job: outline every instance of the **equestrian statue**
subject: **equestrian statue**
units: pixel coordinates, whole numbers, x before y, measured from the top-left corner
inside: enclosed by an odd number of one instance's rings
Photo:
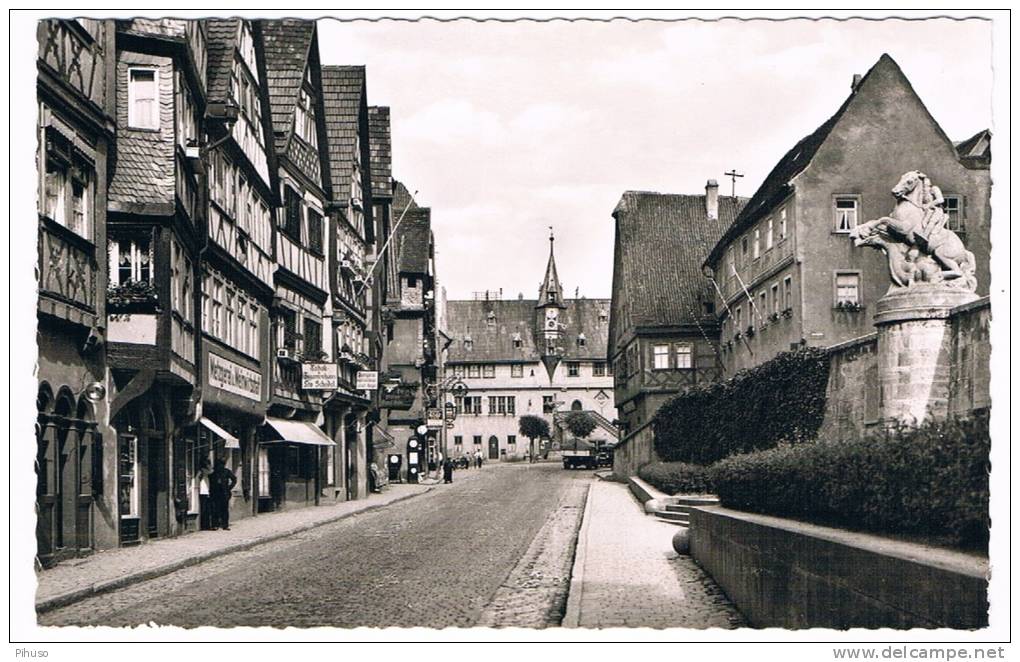
[[[947,227],[948,216],[943,207],[944,199],[940,189],[932,184],[926,175],[916,170],[905,173],[891,191],[897,203],[890,215],[858,225],[851,231],[850,236],[856,246],[867,246],[882,250],[888,257],[892,288],[908,288],[920,283],[939,284],[972,292],[976,291],[975,259],[956,233]]]

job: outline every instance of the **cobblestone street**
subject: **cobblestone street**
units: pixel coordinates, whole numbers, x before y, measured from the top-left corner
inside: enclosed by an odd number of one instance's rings
[[[45,613],[39,619],[42,625],[109,625],[168,624],[190,627],[209,625],[225,626],[444,627],[449,626],[558,624],[569,578],[573,546],[590,472],[569,472],[551,463],[536,465],[514,464],[457,472],[454,484],[388,507],[326,525]],[[548,572],[544,582],[528,582],[526,566]],[[557,553],[543,555],[545,548]]]

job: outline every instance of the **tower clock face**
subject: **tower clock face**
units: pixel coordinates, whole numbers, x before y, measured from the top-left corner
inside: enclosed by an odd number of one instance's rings
[[[547,321],[555,321],[557,314],[557,310],[554,308],[546,308],[546,317]]]

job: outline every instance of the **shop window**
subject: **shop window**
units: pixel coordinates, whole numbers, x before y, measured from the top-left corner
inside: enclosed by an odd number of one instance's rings
[[[258,494],[262,497],[266,497],[270,495],[270,469],[268,448],[264,446],[260,446],[258,452]]]
[[[118,458],[119,474],[118,497],[119,512],[122,518],[135,518],[139,516],[139,480],[138,441],[135,435],[120,435],[118,443]]]
[[[334,470],[335,458],[335,446],[330,445],[326,447],[326,465],[325,469],[326,477],[326,484],[331,487],[335,482]]]
[[[157,69],[151,68],[130,68],[128,74],[128,127],[138,129],[159,130],[159,105],[157,97],[159,73]]]

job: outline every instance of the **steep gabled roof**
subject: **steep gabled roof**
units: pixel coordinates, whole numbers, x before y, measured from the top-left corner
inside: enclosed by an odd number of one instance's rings
[[[284,152],[293,128],[294,110],[305,73],[310,49],[315,31],[315,21],[291,19],[261,21],[264,45],[272,122],[278,152]]]
[[[624,193],[613,214],[617,224],[617,232],[613,298],[612,342],[629,327],[658,327],[713,324],[714,316],[704,313],[703,302],[713,300],[711,285],[702,272],[702,262],[723,233],[738,217],[747,199],[727,196],[718,196],[718,219],[707,217],[705,195],[684,195],[634,191]]]
[[[408,210],[400,224],[395,231],[395,254],[399,273],[428,274],[432,238],[430,212],[429,208],[416,207]]]
[[[397,180],[393,180],[393,203],[392,201],[394,224],[398,219],[406,207],[410,210],[419,208],[412,195],[403,183]]]
[[[557,271],[554,256],[554,238],[550,234],[550,251],[544,278],[540,287],[537,306],[544,306],[553,305],[563,307],[564,295]]]
[[[921,101],[898,65],[888,54],[883,54],[872,68],[854,85],[851,93],[835,113],[813,132],[801,140],[780,159],[748,202],[734,223],[729,227],[706,257],[705,264],[710,265],[718,262],[724,248],[766,214],[779,202],[792,192],[791,181],[807,167],[862,88],[866,85],[876,72],[888,73],[904,85],[917,100],[932,125],[947,144],[952,144],[941,128]]]
[[[345,201],[351,197],[351,175],[356,156],[355,151],[359,129],[359,112],[364,102],[366,84],[364,66],[325,66],[321,68],[323,98],[330,162],[330,175],[334,200]]]
[[[209,19],[205,21],[207,29],[207,90],[209,100],[213,102],[222,102],[228,100],[231,94],[231,77],[233,69],[233,56],[241,24],[241,19]]]
[[[373,198],[388,198],[392,196],[392,169],[390,107],[369,106],[368,110],[369,120],[369,134],[371,159],[371,177]]]
[[[984,129],[969,138],[956,144],[956,149],[960,159],[966,165],[972,167],[989,167],[991,159],[991,133],[989,129]]]

